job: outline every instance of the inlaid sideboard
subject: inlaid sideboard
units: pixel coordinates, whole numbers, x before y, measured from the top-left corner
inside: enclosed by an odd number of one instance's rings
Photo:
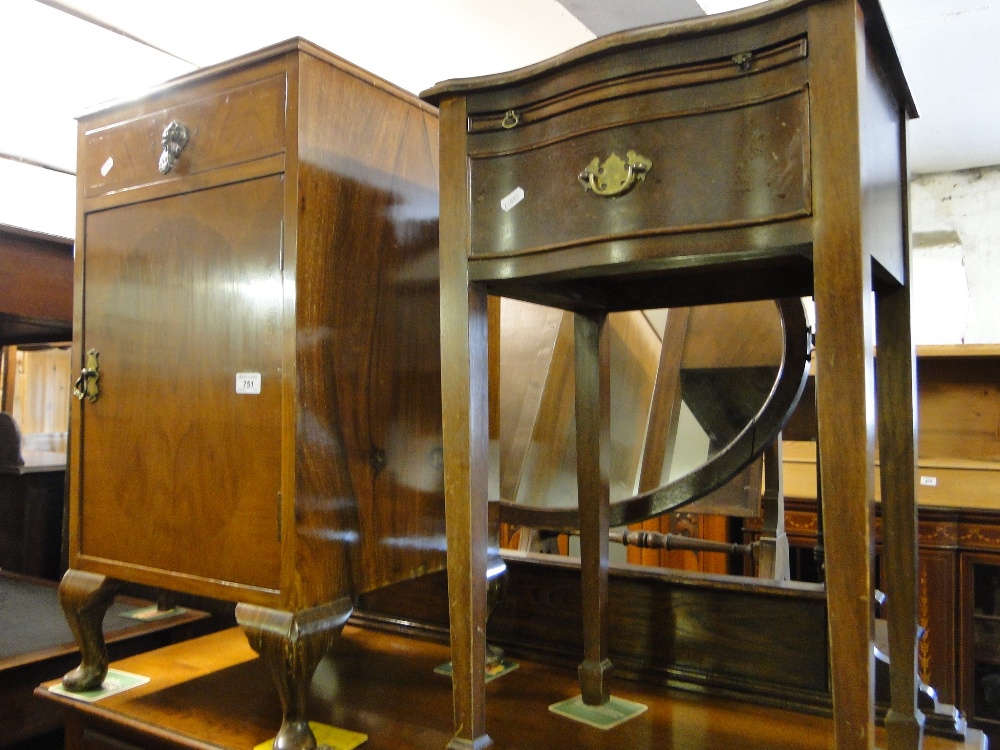
[[[1000,741],[1000,693],[995,689],[1000,680],[1000,608],[1000,432],[1000,346],[988,344],[917,346],[918,426],[918,521],[919,555],[917,615],[922,634],[917,651],[918,672],[923,682],[934,689],[942,703],[957,705],[972,726],[984,729],[994,742]],[[811,380],[785,435],[783,471],[786,502],[785,525],[793,560],[793,577],[800,581],[821,580],[824,523],[817,509],[815,426],[815,400]],[[876,503],[875,536],[877,558],[876,581],[882,568],[882,520]],[[760,521],[749,521],[745,527],[745,542],[758,538]]]

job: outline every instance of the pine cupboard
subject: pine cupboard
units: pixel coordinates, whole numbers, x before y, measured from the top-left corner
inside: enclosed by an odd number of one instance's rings
[[[286,747],[312,747],[303,697],[313,670],[349,617],[357,594],[444,567],[437,259],[437,113],[433,107],[304,40],[295,39],[169,82],[142,97],[89,113],[79,121],[77,248],[75,266],[74,361],[80,369],[72,415],[69,467],[70,567],[60,587],[63,606],[84,651],[81,667],[63,678],[68,688],[85,689],[102,681],[106,667],[99,623],[119,580],[237,602],[237,618],[277,683],[285,714],[279,737]]]

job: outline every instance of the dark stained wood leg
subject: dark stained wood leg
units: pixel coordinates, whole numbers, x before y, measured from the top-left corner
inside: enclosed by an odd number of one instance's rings
[[[825,583],[826,568],[825,557],[825,541],[823,516],[822,485],[821,478],[822,474],[821,459],[817,443],[816,450],[816,492],[817,504],[816,525],[817,529],[816,538],[816,543],[813,554],[817,575],[817,582]]]
[[[505,595],[509,582],[509,575],[505,561],[499,556],[498,551],[492,550],[487,563],[487,621]],[[500,663],[504,657],[503,648],[487,643],[486,648],[486,667],[488,668]]]
[[[320,660],[330,649],[346,623],[353,609],[350,598],[344,597],[330,604],[296,612],[289,612],[241,603],[236,607],[236,619],[242,627],[252,648],[262,657],[278,690],[283,712],[282,723],[273,744],[275,750],[312,750],[318,746],[305,715],[308,690],[314,672]]]
[[[917,707],[919,690],[916,652],[919,596],[917,478],[917,395],[915,371],[915,350],[911,328],[910,172],[905,160],[907,131],[905,120],[899,130],[900,153],[903,157],[900,164],[904,281],[901,285],[876,290],[876,318],[878,334],[877,384],[883,530],[883,572],[887,596],[888,638],[890,665],[890,703],[885,722],[889,750],[914,750],[922,746],[924,717]]]
[[[789,576],[789,561],[788,542],[784,526],[784,503],[782,473],[782,442],[780,437],[764,452],[764,490],[762,500],[763,529],[760,541],[762,545],[758,576],[778,580],[787,580]]]
[[[450,630],[453,672],[454,736],[447,747],[480,750],[492,745],[485,726],[485,673],[487,598],[487,568],[489,535],[488,504],[489,409],[488,404],[488,334],[487,295],[485,289],[469,282],[467,261],[469,237],[466,203],[466,170],[465,143],[441,149],[440,252],[442,414]],[[441,130],[465,135],[466,110],[464,100],[443,101],[439,111]]]
[[[879,436],[883,530],[883,575],[887,594],[890,688],[890,705],[885,722],[889,750],[914,750],[922,744],[924,716],[917,708],[918,680],[917,670],[918,572],[915,438],[916,434],[914,356],[910,330],[910,298],[908,286],[880,292],[876,296],[879,339],[877,365]]]
[[[855,112],[844,106],[844,101],[861,95],[854,90],[855,81],[835,64],[827,64],[810,73],[810,121],[824,124],[812,130],[813,170],[823,178],[814,182],[813,207],[818,220],[813,224],[813,262],[816,333],[815,367],[817,400],[818,464],[820,468],[831,679],[836,750],[871,750],[874,746],[874,551],[873,528],[874,478],[874,314],[872,296],[872,258],[862,214],[865,198],[861,177],[862,150],[853,135],[862,128]],[[861,49],[864,44],[856,3],[846,1],[819,5],[809,20],[812,28],[810,55],[822,60],[843,60],[842,51]]]
[[[874,738],[874,609],[873,586],[874,416],[873,314],[871,298],[871,260],[862,254],[859,247],[847,242],[815,249],[815,292],[817,324],[816,375],[818,438],[824,523],[832,693],[837,750],[872,750]]]
[[[456,331],[453,338],[445,333],[445,312],[442,308],[442,352],[445,470],[449,605],[453,674],[453,693],[456,734],[448,748],[489,748],[493,743],[485,731],[486,622],[488,615],[488,550],[489,532],[487,495],[488,473],[487,340],[486,293],[472,286],[461,298],[464,322],[461,335]],[[462,421],[461,426],[449,427],[451,421]],[[451,349],[463,351],[460,355],[450,353]],[[444,306],[444,285],[442,281],[442,302]]]
[[[98,689],[103,683],[108,671],[108,653],[103,634],[103,620],[120,586],[120,582],[101,575],[70,569],[64,574],[59,587],[59,600],[68,623],[81,652],[81,664],[62,678],[63,688],[73,692],[82,692]]]
[[[601,705],[609,700],[607,676],[611,668],[608,652],[608,582],[610,495],[610,338],[605,312],[592,315],[575,314],[575,367],[578,494],[581,524],[580,532],[584,649],[584,660],[578,668],[584,704]]]

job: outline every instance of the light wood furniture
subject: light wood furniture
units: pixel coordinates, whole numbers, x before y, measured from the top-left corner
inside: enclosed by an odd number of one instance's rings
[[[274,699],[250,687],[262,677],[262,667],[238,632],[229,630],[116,662],[115,667],[152,678],[146,685],[91,704],[60,698],[42,686],[36,694],[63,707],[67,720],[67,750],[90,750],[210,748],[245,750],[269,739],[275,715]],[[497,743],[507,747],[542,747],[560,750],[599,748],[606,750],[729,750],[735,746],[749,750],[828,750],[832,742],[832,722],[825,717],[745,704],[737,701],[634,685],[622,691],[623,697],[648,704],[649,711],[633,721],[607,731],[569,722],[547,711],[546,705],[570,696],[576,688],[573,671],[523,660],[518,669],[490,684],[490,716]],[[336,655],[320,664],[310,697],[311,714],[318,720],[368,735],[367,750],[431,750],[442,747],[451,733],[449,717],[450,691],[448,681],[431,671],[449,656],[447,645],[346,626]],[[983,745],[927,737],[926,750],[981,750]]]
[[[610,311],[813,294],[816,304],[819,437],[827,543],[827,577],[836,745],[841,750],[873,747],[873,594],[871,533],[876,407],[872,347],[876,322],[880,342],[878,412],[887,550],[886,578],[892,605],[893,698],[887,721],[890,748],[919,747],[923,722],[916,708],[915,621],[914,384],[910,316],[906,119],[916,113],[880,8],[875,0],[777,0],[731,14],[635,30],[596,40],[551,60],[508,74],[441,83],[422,95],[441,109],[441,224],[442,364],[455,727],[451,748],[489,747],[483,668],[490,527],[487,503],[487,294],[509,296],[572,310],[576,316],[576,400],[584,604],[584,659],[579,672],[585,701],[597,703],[607,699],[608,356],[606,316]]]
[[[996,427],[1000,422],[1000,345],[926,345],[917,347],[916,360],[919,419],[917,464],[921,478],[916,489],[920,505],[969,509],[995,509],[1000,507],[1000,436]],[[789,497],[816,499],[816,487],[815,414],[814,382],[810,378],[806,393],[791,421],[796,438],[785,443],[783,467]]]
[[[96,628],[117,579],[238,602],[237,618],[269,667],[285,709],[278,743],[284,748],[313,747],[304,705],[310,675],[349,617],[355,594],[444,566],[437,310],[437,117],[431,106],[312,44],[298,39],[176,79],[137,99],[110,106],[80,118],[74,349],[80,399],[73,402],[69,473],[70,565],[60,590],[69,619],[84,647],[82,666],[63,680],[75,690],[101,681],[106,666]]]

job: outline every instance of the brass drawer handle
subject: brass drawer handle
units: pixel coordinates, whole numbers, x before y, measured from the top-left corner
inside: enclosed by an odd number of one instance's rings
[[[590,163],[577,177],[586,190],[591,190],[598,196],[609,197],[623,194],[631,189],[637,180],[644,181],[645,176],[652,166],[651,160],[638,154],[630,149],[627,153],[627,161],[623,161],[614,151],[601,165],[599,157],[595,157]]]
[[[90,349],[87,353],[87,359],[85,368],[83,368],[79,377],[75,383],[74,392],[74,396],[82,401],[86,398],[91,403],[95,403],[99,395],[98,381],[100,377],[98,363],[99,352],[95,349]]]
[[[511,129],[517,126],[520,122],[520,118],[518,114],[515,110],[511,109],[506,112],[501,124],[504,129]]]
[[[188,128],[182,123],[174,119],[164,129],[161,139],[163,150],[159,158],[158,167],[161,174],[168,174],[172,169],[176,160],[188,141]]]

